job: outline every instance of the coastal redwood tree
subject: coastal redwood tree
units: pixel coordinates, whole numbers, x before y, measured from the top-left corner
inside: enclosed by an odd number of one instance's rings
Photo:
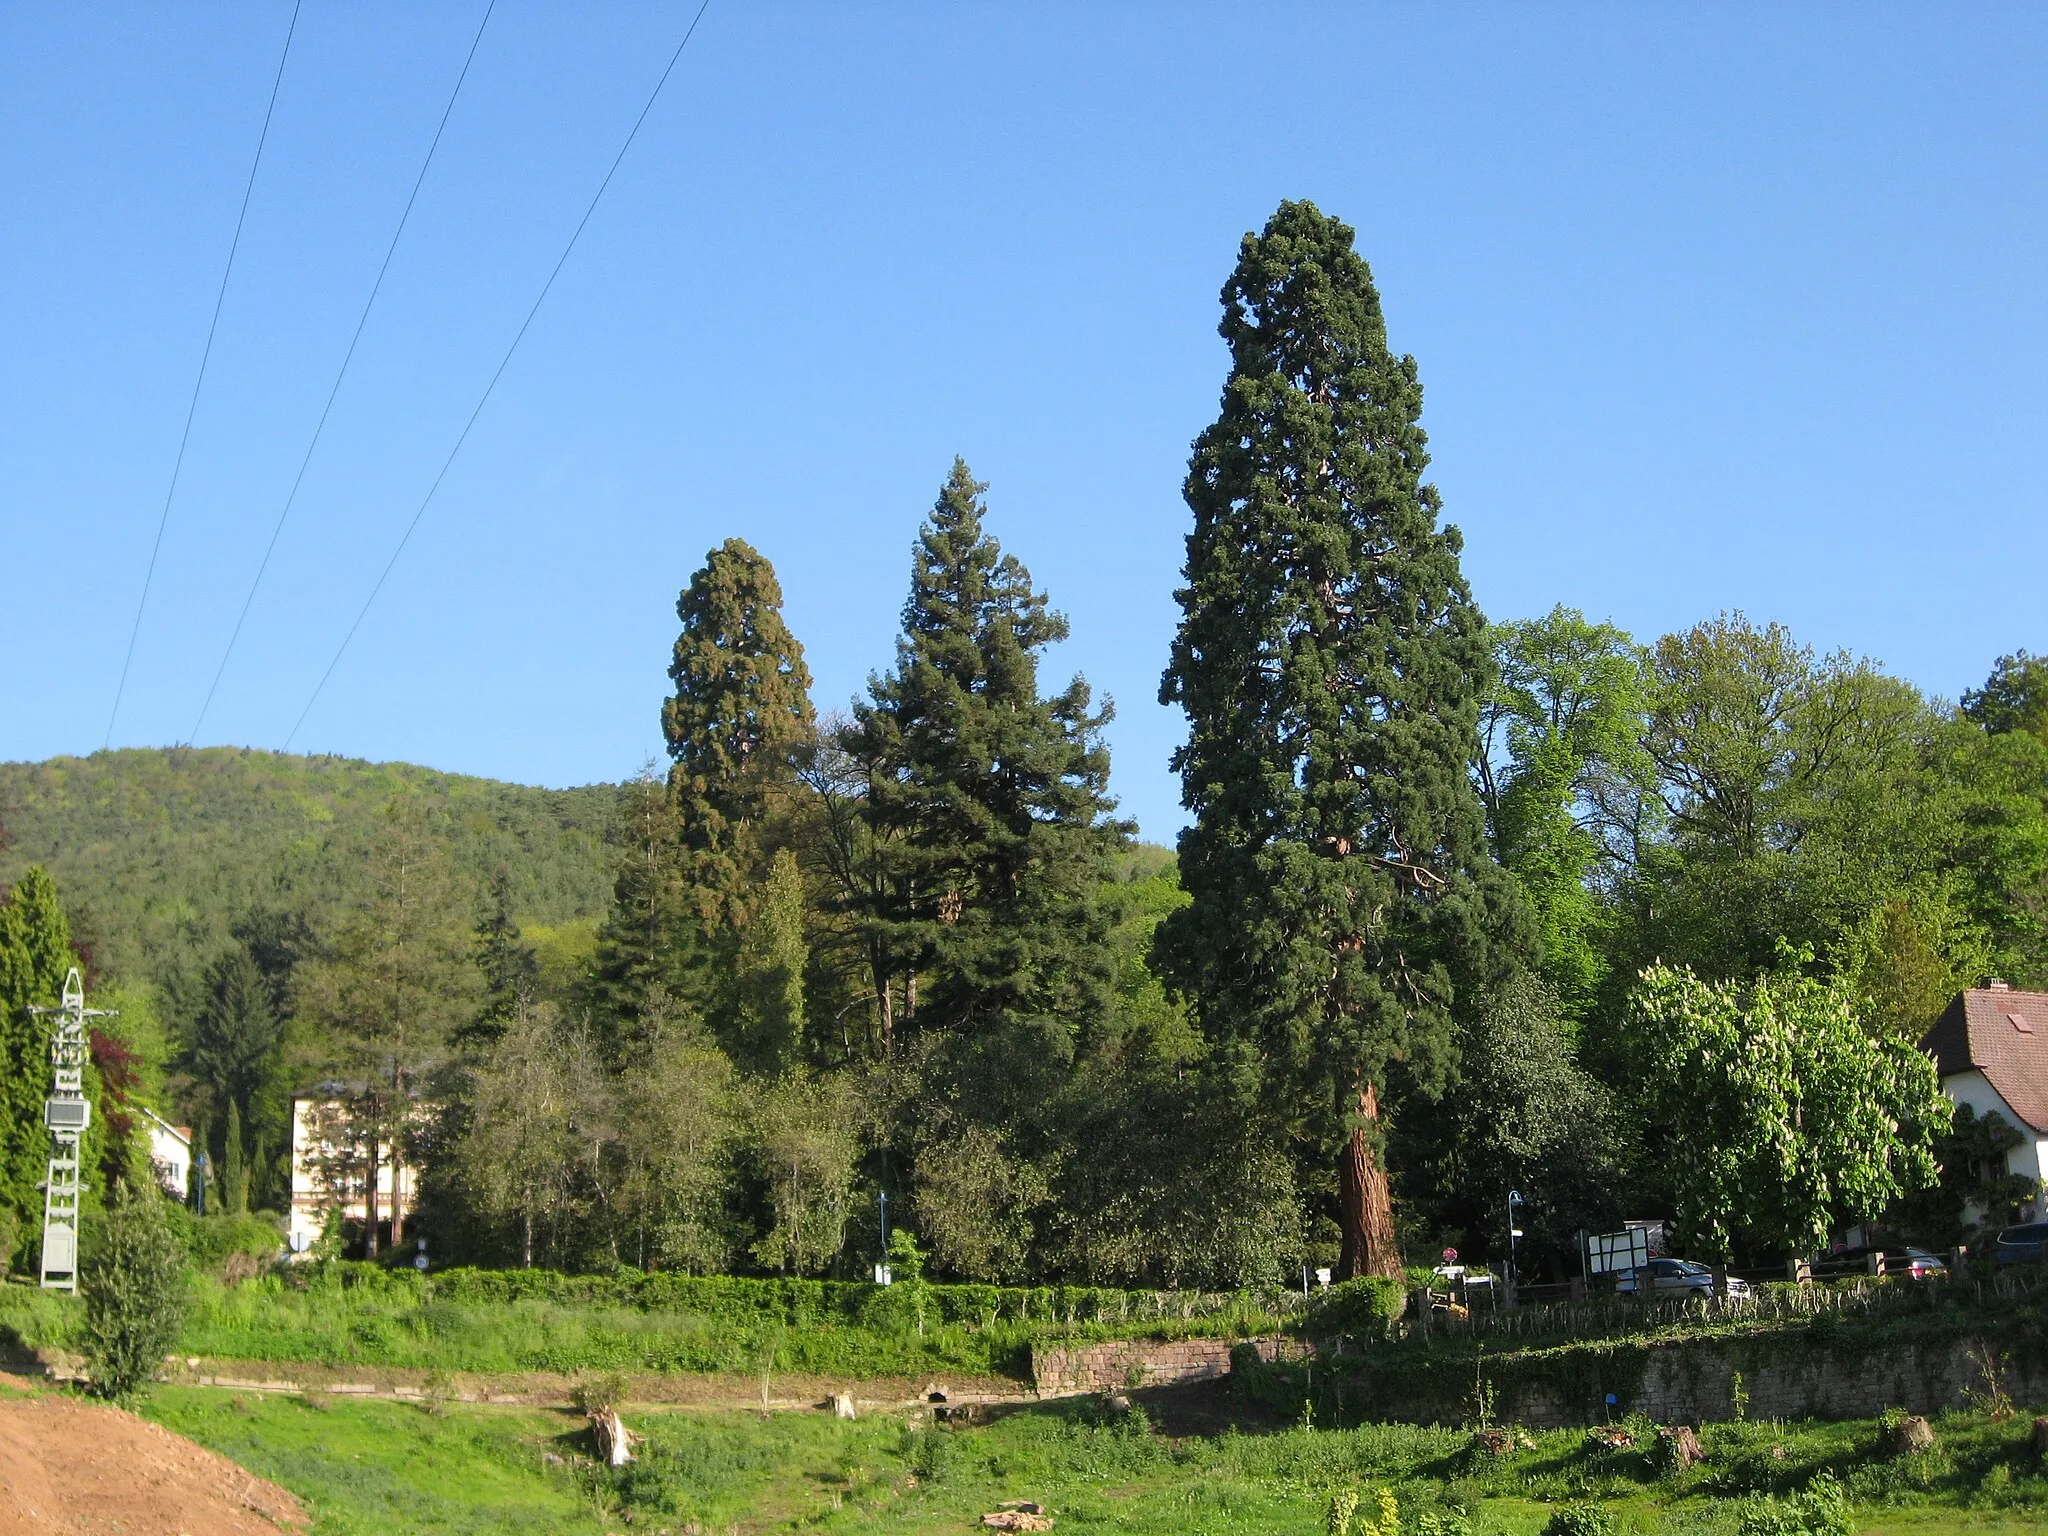
[[[678,598],[677,612],[682,624],[669,673],[677,691],[663,705],[662,724],[672,765],[669,782],[684,848],[691,854],[692,884],[707,933],[742,924],[749,906],[748,893],[764,869],[763,824],[795,784],[798,766],[815,733],[809,676],[801,647],[783,619],[781,591],[771,563],[741,539],[731,538],[712,551]]]
[[[1349,228],[1306,202],[1284,202],[1261,233],[1247,236],[1221,299],[1232,364],[1218,420],[1196,440],[1184,495],[1194,515],[1179,603],[1184,611],[1160,697],[1186,709],[1191,735],[1173,758],[1194,823],[1180,836],[1180,876],[1193,901],[1161,924],[1155,954],[1216,1048],[1217,1062],[1309,1164],[1335,1162],[1343,1276],[1401,1273],[1381,1152],[1380,1102],[1391,1088],[1436,1093],[1453,1061],[1453,1014],[1504,974],[1531,931],[1513,887],[1489,856],[1472,771],[1489,662],[1487,630],[1460,572],[1458,531],[1438,524],[1439,494],[1421,479],[1427,462],[1416,363],[1389,351],[1379,297]]]
[[[886,1033],[893,1033],[897,999],[905,1021],[923,1029],[972,1030],[997,1018],[1055,1020],[1071,1035],[1086,1030],[1108,1006],[1114,982],[1109,914],[1100,893],[1130,827],[1111,818],[1108,751],[1099,734],[1111,711],[1094,707],[1088,682],[1078,676],[1053,697],[1040,696],[1037,665],[1044,648],[1067,637],[1067,622],[1033,586],[1029,571],[983,528],[985,486],[957,459],[917,542],[894,670],[870,681],[871,700],[858,705],[844,744],[869,773],[865,809],[882,875],[868,922],[894,974],[881,978]]]

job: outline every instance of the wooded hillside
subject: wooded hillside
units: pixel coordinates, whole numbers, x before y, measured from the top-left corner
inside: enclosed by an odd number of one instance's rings
[[[514,911],[538,923],[553,924],[601,914],[609,900],[613,858],[605,846],[620,804],[616,785],[546,790],[396,763],[229,748],[127,749],[35,763],[0,763],[0,888],[40,863],[56,878],[78,939],[109,978],[163,983],[225,942],[226,924],[251,908],[287,908],[317,917],[352,898],[365,873],[361,847],[394,794],[410,787],[437,812],[464,883],[480,892],[500,870],[509,877]]]

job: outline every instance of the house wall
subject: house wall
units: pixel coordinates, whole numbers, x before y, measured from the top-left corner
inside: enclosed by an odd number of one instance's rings
[[[309,1098],[293,1099],[291,1173],[292,1177],[288,1240],[292,1253],[305,1253],[320,1236],[330,1210],[340,1208],[345,1218],[367,1221],[367,1204],[360,1180],[345,1190],[330,1189],[321,1166],[335,1149],[322,1143],[319,1126],[324,1112],[340,1110],[337,1104]],[[416,1205],[416,1171],[409,1165],[399,1169],[394,1187],[394,1171],[388,1157],[381,1157],[377,1175],[379,1217],[388,1222],[395,1205],[409,1215]]]
[[[166,1193],[182,1200],[189,1193],[190,1151],[188,1140],[152,1115],[144,1114],[150,1137],[150,1160]]]
[[[1994,1112],[2024,1133],[2034,1132],[1980,1071],[1975,1069],[1943,1078],[1943,1092],[1955,1103],[1968,1105],[1980,1116]],[[2048,1139],[2032,1133],[2008,1154],[2008,1171],[2040,1185],[2044,1167],[2048,1167]]]

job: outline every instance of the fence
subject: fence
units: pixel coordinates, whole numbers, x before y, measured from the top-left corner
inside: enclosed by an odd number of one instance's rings
[[[1813,1265],[1804,1284],[1782,1280],[1753,1284],[1747,1295],[1667,1294],[1642,1297],[1616,1295],[1547,1301],[1532,1298],[1537,1287],[1522,1288],[1518,1307],[1473,1312],[1464,1319],[1423,1311],[1395,1327],[1394,1336],[1409,1340],[1449,1339],[1512,1340],[1525,1344],[1652,1334],[1672,1329],[1771,1324],[1828,1317],[1870,1318],[2014,1303],[2048,1291],[2048,1266],[2028,1265],[1972,1276],[1916,1280],[1901,1276],[1871,1277],[1866,1271],[1832,1279],[1822,1277]]]

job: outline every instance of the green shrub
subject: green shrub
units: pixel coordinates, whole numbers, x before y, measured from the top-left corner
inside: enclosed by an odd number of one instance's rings
[[[1768,1498],[1753,1501],[1743,1512],[1738,1523],[1738,1536],[1854,1536],[1844,1490],[1832,1475],[1822,1472],[1803,1490],[1784,1499]]]
[[[83,1347],[93,1395],[118,1400],[129,1399],[149,1381],[179,1337],[187,1307],[184,1248],[166,1218],[164,1201],[153,1189],[137,1196],[123,1183],[97,1226],[97,1243],[84,1262],[79,1285],[85,1316]]]
[[[616,1411],[624,1405],[630,1386],[629,1378],[621,1372],[588,1373],[578,1381],[573,1393],[573,1403],[578,1410],[592,1416]]]
[[[1324,1338],[1343,1334],[1363,1339],[1383,1337],[1389,1324],[1400,1317],[1407,1307],[1407,1292],[1403,1282],[1382,1276],[1367,1276],[1339,1282],[1321,1295],[1313,1305],[1307,1324],[1310,1333]]]
[[[1542,1530],[1541,1536],[1615,1536],[1617,1525],[1612,1515],[1598,1505],[1578,1502],[1555,1510]]]

